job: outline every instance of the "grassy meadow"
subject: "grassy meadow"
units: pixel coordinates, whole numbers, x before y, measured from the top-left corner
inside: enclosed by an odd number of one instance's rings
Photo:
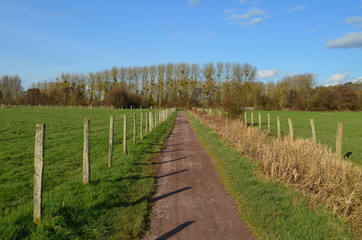
[[[357,165],[362,166],[362,150],[361,146],[362,138],[362,112],[314,112],[292,111],[252,111],[254,114],[254,126],[259,126],[258,117],[258,113],[261,113],[262,119],[262,128],[267,129],[267,113],[270,113],[271,123],[271,133],[273,136],[277,136],[277,116],[280,117],[282,135],[286,135],[289,134],[288,118],[292,119],[295,137],[304,138],[311,138],[312,134],[309,119],[313,118],[314,120],[316,130],[317,142],[335,150],[335,144],[338,121],[343,121],[344,123],[343,145],[342,152],[344,154],[351,152],[349,159],[357,164]],[[251,111],[248,111],[248,123],[251,124]]]
[[[171,131],[175,114],[165,122],[161,124],[141,141],[139,140],[140,114],[147,110],[128,110],[61,108],[25,108],[18,107],[0,109],[0,239],[138,239],[147,226],[150,206],[149,200],[156,188],[153,176],[153,169],[149,162],[155,152],[160,150],[164,141]],[[41,225],[37,227],[32,222],[33,172],[35,127],[36,123],[46,123],[44,173],[43,216]],[[90,118],[91,124],[90,140],[91,150],[91,184],[86,186],[82,183],[83,127],[83,118]],[[109,119],[111,115],[115,116],[115,136],[112,167],[107,167],[108,153]],[[128,156],[122,156],[123,114],[127,114],[129,123],[127,131],[128,147]],[[133,112],[137,113],[137,144],[133,144]],[[145,132],[145,119],[143,128]]]

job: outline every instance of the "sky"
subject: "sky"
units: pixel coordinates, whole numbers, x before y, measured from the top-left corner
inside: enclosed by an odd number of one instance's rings
[[[231,0],[102,0],[0,0],[0,75],[20,75],[25,88],[36,82],[53,80],[62,73],[84,73],[95,72],[114,67],[148,66],[156,64],[185,62],[190,63],[227,62],[248,63],[256,67],[258,71],[257,77],[260,82],[277,81],[286,76],[307,73],[314,73],[317,84],[326,86],[362,80],[362,0]]]

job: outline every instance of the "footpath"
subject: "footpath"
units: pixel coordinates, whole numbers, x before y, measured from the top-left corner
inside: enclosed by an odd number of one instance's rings
[[[215,164],[201,144],[190,125],[184,112],[179,112],[175,124],[173,131],[166,143],[166,147],[154,160],[153,164],[157,165],[157,192],[153,199],[154,205],[152,212],[150,233],[144,237],[146,240],[151,239],[166,239],[201,240],[206,239],[231,240],[236,239],[241,240],[253,238],[248,228],[241,220],[234,202],[224,189],[217,174]]]

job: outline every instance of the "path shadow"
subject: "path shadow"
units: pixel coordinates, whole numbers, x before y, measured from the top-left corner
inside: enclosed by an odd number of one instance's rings
[[[155,239],[158,240],[166,240],[178,233],[189,226],[195,222],[196,221],[187,221],[168,232],[161,236]]]
[[[153,154],[160,153],[170,153],[175,152],[182,151],[185,149],[178,149],[174,150],[170,150],[164,151],[164,150],[153,152],[152,151]]]
[[[183,145],[185,143],[176,143],[178,144],[173,144],[165,145],[166,147],[175,146]]]
[[[188,171],[188,169],[184,169],[179,171],[178,171],[167,174],[160,176],[156,176],[157,180],[158,179],[170,176],[184,172]]]
[[[193,187],[185,187],[180,189],[179,189],[172,192],[167,193],[163,195],[153,198],[149,201],[154,202],[155,202],[171,196],[190,189]]]
[[[183,159],[186,159],[186,157],[180,157],[182,158],[178,158],[176,159],[170,160],[159,162],[154,162],[150,164],[155,165],[162,164],[172,162],[179,161]]]

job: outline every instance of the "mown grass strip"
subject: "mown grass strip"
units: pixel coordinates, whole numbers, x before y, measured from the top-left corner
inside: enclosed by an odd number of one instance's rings
[[[307,199],[297,192],[287,188],[278,183],[263,179],[258,169],[258,165],[251,160],[243,157],[235,150],[222,141],[218,135],[188,114],[188,116],[194,129],[211,156],[215,159],[223,182],[227,190],[237,203],[242,218],[249,226],[258,239],[329,239],[356,239],[358,238],[349,225],[341,220],[336,216],[327,211],[326,207],[320,205],[314,210],[310,209]]]
[[[35,227],[32,221],[32,204],[28,195],[23,193],[32,188],[31,184],[24,185],[22,181],[31,182],[28,178],[19,179],[16,175],[8,176],[7,180],[3,178],[2,186],[0,194],[12,195],[11,189],[18,189],[15,185],[25,186],[24,192],[16,192],[9,206],[2,206],[0,218],[0,239],[139,239],[147,228],[151,205],[149,200],[154,194],[156,187],[153,170],[150,166],[149,162],[155,152],[159,152],[171,132],[176,114],[156,128],[140,142],[135,145],[129,144],[129,154],[124,157],[121,153],[121,144],[119,140],[120,133],[116,142],[117,146],[114,154],[115,158],[112,167],[108,168],[107,163],[108,129],[94,129],[91,138],[92,150],[91,154],[92,172],[90,185],[84,186],[81,181],[80,168],[80,163],[75,162],[79,157],[74,158],[74,154],[81,155],[81,146],[74,146],[68,142],[62,144],[46,156],[45,169],[46,173],[44,199],[44,209],[42,221],[39,227]],[[28,171],[32,172],[32,168],[25,164],[22,168],[16,170],[16,166],[9,166],[9,170],[17,172],[21,175],[26,175]],[[109,111],[98,110],[93,113],[94,117],[102,118],[107,114],[104,121],[108,120]],[[50,120],[54,121],[54,116],[60,112],[43,112]],[[76,111],[77,116],[83,115],[83,111]],[[52,162],[51,158],[58,156],[57,161]],[[20,113],[14,113],[16,117]],[[69,111],[60,111],[64,113]]]

